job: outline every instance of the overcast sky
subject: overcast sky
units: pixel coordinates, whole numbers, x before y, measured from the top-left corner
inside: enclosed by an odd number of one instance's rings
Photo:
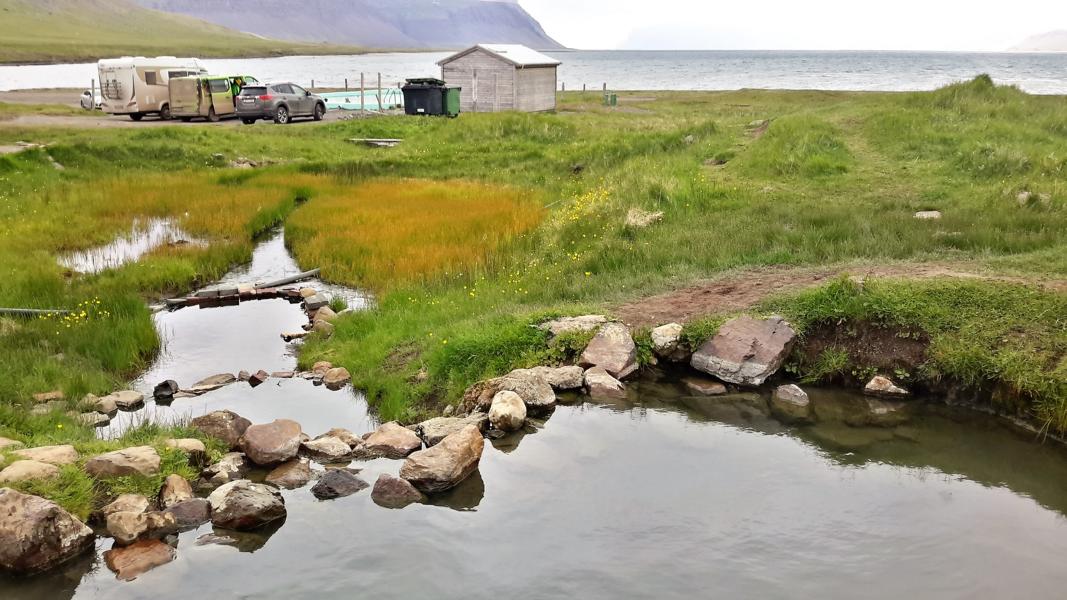
[[[886,49],[915,50],[1004,50],[1031,35],[1055,29],[1067,29],[1067,0],[894,0],[890,1],[852,0],[619,0],[520,0],[520,4],[539,20],[549,34],[566,46],[585,49]]]

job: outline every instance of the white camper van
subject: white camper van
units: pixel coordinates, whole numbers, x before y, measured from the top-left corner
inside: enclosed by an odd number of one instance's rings
[[[125,57],[117,59],[106,59],[98,61],[98,70],[102,99],[102,109],[105,113],[128,116],[137,122],[146,114],[156,113],[164,120],[170,119],[169,78],[175,77],[206,74],[207,70],[197,58],[158,57],[154,58],[136,57]]]

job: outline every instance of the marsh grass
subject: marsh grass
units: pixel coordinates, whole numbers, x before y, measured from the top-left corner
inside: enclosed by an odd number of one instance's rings
[[[544,214],[537,195],[517,188],[487,185],[468,181],[424,181],[400,179],[371,181],[358,185],[334,185],[319,191],[314,202],[292,216],[286,226],[287,243],[302,264],[320,266],[324,277],[380,292],[402,284],[424,283],[449,273],[480,273],[493,270],[497,256],[504,247],[537,225]]]

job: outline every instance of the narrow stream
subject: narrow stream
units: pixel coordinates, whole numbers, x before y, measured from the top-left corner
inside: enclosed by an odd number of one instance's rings
[[[118,412],[108,426],[97,430],[102,437],[112,437],[147,419],[160,423],[172,423],[222,409],[232,410],[257,423],[286,417],[300,422],[308,433],[316,435],[336,426],[362,432],[372,429],[378,424],[368,413],[364,398],[349,387],[339,391],[332,391],[302,379],[271,379],[254,389],[241,381],[195,398],[177,399],[168,406],[155,404],[151,398],[154,385],[171,378],[185,388],[206,377],[220,373],[293,371],[297,365],[296,350],[299,342],[288,343],[282,340],[281,333],[299,332],[307,320],[300,306],[283,299],[245,301],[238,305],[206,308],[189,307],[156,313],[154,319],[162,340],[162,350],[155,361],[131,386],[146,395],[146,408],[132,412]],[[302,271],[285,248],[283,231],[276,231],[255,249],[250,263],[227,274],[212,287],[276,280]],[[352,289],[312,280],[298,285],[313,287],[332,297],[341,297],[354,311],[368,306],[367,297]]]
[[[754,393],[712,397],[693,396],[673,373],[634,382],[628,399],[605,403],[578,396],[558,407],[542,427],[490,442],[473,477],[431,503],[393,511],[374,505],[367,490],[339,500],[317,501],[306,488],[283,492],[289,514],[284,523],[225,544],[197,544],[198,538],[213,532],[211,524],[180,534],[176,560],[126,583],[118,581],[99,556],[113,541],[101,537],[95,552],[38,578],[0,581],[0,597],[33,600],[69,598],[184,600],[192,594],[216,598],[334,598],[367,595],[380,599],[441,598],[855,598],[1062,598],[1067,585],[1067,455],[1059,446],[1041,445],[987,416],[930,405],[895,427],[850,427],[832,415],[845,415],[863,397],[838,390],[809,389],[813,403],[827,409],[817,426],[788,427],[767,415],[766,398]],[[277,335],[303,319],[298,306],[271,300],[232,307],[159,313],[157,323],[168,339],[164,353],[137,384],[144,391],[164,377],[184,383],[218,371],[291,369],[296,359]],[[230,408],[258,423],[285,416],[296,420],[312,435],[338,425],[362,434],[376,425],[361,397],[351,391],[333,392],[300,380],[271,381],[253,390],[242,383],[167,407],[148,407],[155,417]],[[251,266],[227,276],[227,283],[296,272],[279,235],[259,247]],[[400,461],[380,460],[353,463],[367,482],[399,470]]]

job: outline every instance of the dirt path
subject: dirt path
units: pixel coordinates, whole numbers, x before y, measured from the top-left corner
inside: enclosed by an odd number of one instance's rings
[[[867,277],[921,279],[948,277],[1038,285],[1051,290],[1067,292],[1067,280],[1052,280],[1000,275],[982,272],[978,265],[962,263],[925,263],[919,264],[842,266],[831,268],[797,268],[771,267],[731,273],[720,278],[699,283],[662,294],[640,299],[617,306],[611,313],[632,327],[651,327],[672,322],[684,323],[703,316],[739,311],[752,307],[771,295],[813,287],[831,280],[844,273],[854,277]]]

